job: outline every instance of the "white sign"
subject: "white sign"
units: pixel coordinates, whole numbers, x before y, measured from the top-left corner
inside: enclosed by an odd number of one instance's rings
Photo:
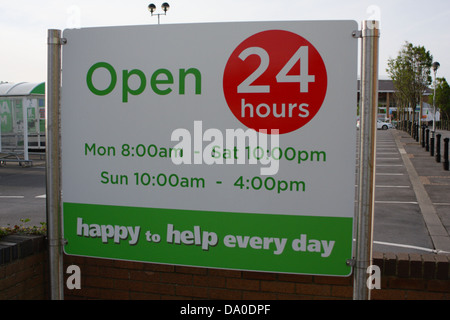
[[[63,190],[65,237],[69,237],[68,253],[157,262],[257,270],[328,274],[345,274],[350,272],[344,261],[351,257],[352,222],[354,209],[357,40],[351,36],[357,25],[354,21],[272,22],[142,26],[64,30],[67,41],[63,48],[62,131]],[[243,252],[243,258],[256,254],[254,261],[227,261],[238,252]],[[180,248],[187,250],[196,257],[185,259],[186,251],[177,253]],[[345,226],[338,230],[332,230],[341,223]],[[334,272],[336,262],[341,264]]]

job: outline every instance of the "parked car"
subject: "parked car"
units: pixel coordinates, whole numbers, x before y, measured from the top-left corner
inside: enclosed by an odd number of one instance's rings
[[[387,130],[387,129],[395,127],[391,124],[392,123],[381,121],[383,120],[377,120],[377,129]],[[356,126],[358,130],[359,128],[360,130],[360,121],[358,118]]]
[[[377,120],[377,129],[388,130],[386,129],[393,128],[392,124],[387,122],[385,122],[381,120]]]

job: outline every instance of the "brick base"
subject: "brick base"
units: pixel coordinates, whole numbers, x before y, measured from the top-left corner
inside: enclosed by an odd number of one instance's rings
[[[156,300],[167,299],[256,300],[328,299],[351,300],[353,293],[353,277],[336,277],[239,271],[155,264],[70,256],[64,255],[64,271],[70,265],[74,264],[80,267],[81,275],[81,289],[69,290],[64,282],[64,299],[115,299],[128,300],[147,299]],[[433,255],[374,253],[373,263],[381,268],[381,290],[371,290],[371,299],[376,300],[414,300],[419,299],[450,300],[450,255]],[[49,299],[48,280],[48,251],[43,237],[16,237],[3,238],[0,244],[0,300],[35,299]],[[65,282],[70,274],[64,274]]]

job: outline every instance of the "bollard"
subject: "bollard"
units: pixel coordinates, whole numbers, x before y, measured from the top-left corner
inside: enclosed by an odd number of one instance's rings
[[[422,147],[425,147],[425,129],[426,127],[424,123],[422,126]]]
[[[432,133],[430,140],[430,155],[433,156],[434,156],[434,143],[435,139],[434,136],[435,132],[433,130]]]
[[[444,138],[444,154],[443,156],[444,160],[443,164],[444,170],[449,171],[449,138]]]
[[[416,142],[419,142],[420,138],[419,140],[419,124],[417,123],[415,127],[415,134]]]
[[[429,151],[429,135],[430,129],[426,129],[426,151]]]
[[[437,134],[436,137],[436,162],[440,163],[441,161],[440,147],[441,139],[441,134]]]

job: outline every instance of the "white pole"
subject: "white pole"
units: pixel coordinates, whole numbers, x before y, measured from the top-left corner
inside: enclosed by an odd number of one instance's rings
[[[379,34],[378,21],[370,21],[362,21],[362,51],[361,68],[361,91],[360,148],[359,179],[358,202],[357,230],[356,239],[356,252],[354,264],[354,277],[353,298],[356,300],[370,300],[370,290],[367,285],[367,269],[372,263],[373,224],[375,179],[376,126],[377,116],[378,94],[378,68]]]
[[[60,146],[60,102],[61,80],[61,30],[48,30],[48,64],[47,87],[46,142],[46,170],[47,194],[46,198],[47,202],[47,222],[48,234],[49,258],[50,299],[54,300],[63,300],[63,248],[62,244],[61,191]]]
[[[22,101],[23,124],[24,146],[24,160],[27,161],[29,160],[28,149],[28,111],[29,101],[27,98],[23,98]]]
[[[0,115],[0,154],[2,151],[2,123],[1,112]]]

